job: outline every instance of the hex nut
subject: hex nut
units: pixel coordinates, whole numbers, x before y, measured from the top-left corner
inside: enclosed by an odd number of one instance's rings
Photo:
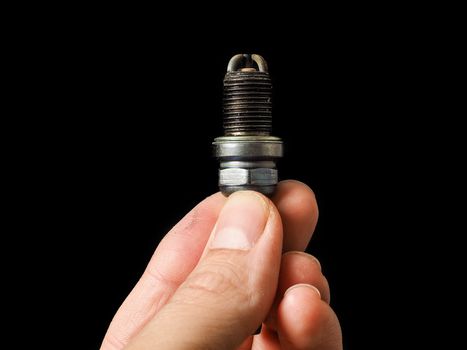
[[[243,168],[227,168],[219,170],[219,186],[239,186],[243,185],[264,186],[268,186],[277,184],[278,180],[278,173],[277,169],[265,168],[251,168],[247,169]]]

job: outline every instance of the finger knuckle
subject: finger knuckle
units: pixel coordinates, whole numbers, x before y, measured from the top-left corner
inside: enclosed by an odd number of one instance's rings
[[[249,295],[247,286],[248,282],[248,276],[244,269],[231,261],[227,259],[210,259],[209,263],[203,265],[198,268],[186,282],[185,287],[191,290],[194,295],[207,293],[214,297],[218,296],[222,296],[223,300],[229,294],[235,295],[236,301],[240,298],[246,301],[249,299]]]

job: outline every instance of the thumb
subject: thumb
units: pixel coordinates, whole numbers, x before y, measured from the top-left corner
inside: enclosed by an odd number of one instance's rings
[[[278,212],[270,200],[258,193],[250,191],[233,193],[228,199],[221,212],[206,248],[205,254],[187,279],[178,289],[171,299],[130,344],[129,349],[144,349],[148,348],[167,349],[234,349],[253,333],[266,317],[275,296],[279,271],[282,246],[282,226]]]

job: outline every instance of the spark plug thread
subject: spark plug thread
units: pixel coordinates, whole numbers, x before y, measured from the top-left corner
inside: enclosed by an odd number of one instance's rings
[[[223,123],[224,127],[224,134],[227,136],[244,135],[271,135],[272,129],[272,106],[271,99],[272,87],[271,80],[267,72],[263,72],[246,70],[227,72],[224,81],[224,94],[223,107],[224,119]]]

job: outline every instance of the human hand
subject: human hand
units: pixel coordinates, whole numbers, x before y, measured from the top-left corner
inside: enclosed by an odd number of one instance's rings
[[[341,331],[337,317],[329,306],[330,293],[328,283],[322,274],[319,262],[310,255],[303,253],[316,226],[318,211],[314,193],[305,185],[296,181],[280,182],[272,201],[258,193],[249,191],[233,193],[228,199],[218,193],[206,198],[179,222],[161,241],[141,278],[115,315],[102,343],[101,350],[136,349],[299,349],[333,350],[342,349]],[[251,336],[263,321],[260,335]]]

